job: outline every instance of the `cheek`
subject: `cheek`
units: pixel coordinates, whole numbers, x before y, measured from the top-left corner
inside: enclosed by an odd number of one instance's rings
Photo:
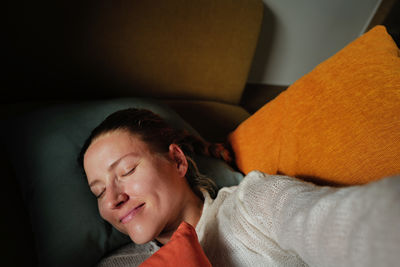
[[[99,202],[98,207],[99,213],[102,218],[108,222],[112,224],[113,224],[114,220],[110,212],[100,203]]]
[[[125,182],[124,187],[124,191],[131,197],[144,197],[148,194],[152,192],[158,186],[159,182],[156,182],[152,173],[146,172],[138,172],[135,176]]]
[[[106,209],[101,206],[103,205],[99,204],[98,205],[98,209],[101,217],[105,220],[109,222],[110,222],[109,219],[110,221],[110,217]]]
[[[141,178],[143,179],[137,180],[138,181],[128,183],[126,189],[130,196],[140,196],[147,192],[148,191],[148,187],[147,183],[146,178]]]
[[[99,206],[99,212],[101,217],[109,223],[115,228],[121,232],[125,234],[127,234],[126,230],[120,227],[120,225],[117,225],[115,219],[110,212],[107,211],[107,209],[104,209]]]

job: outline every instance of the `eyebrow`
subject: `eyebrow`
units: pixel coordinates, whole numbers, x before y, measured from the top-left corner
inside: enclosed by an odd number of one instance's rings
[[[129,152],[131,153],[126,154],[114,162],[108,167],[108,171],[110,171],[118,165],[123,159],[127,157],[132,156],[137,158],[138,156],[138,154],[134,152]]]
[[[110,171],[114,168],[125,158],[131,156],[135,157],[139,157],[137,153],[133,152],[126,154],[118,159],[119,160],[114,161],[108,168],[107,170]],[[89,183],[89,187],[91,187],[100,181],[97,179],[95,179],[95,180]]]

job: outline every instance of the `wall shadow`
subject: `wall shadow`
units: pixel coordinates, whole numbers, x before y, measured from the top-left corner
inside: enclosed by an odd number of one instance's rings
[[[270,8],[263,2],[264,9],[263,14],[263,18],[259,38],[250,71],[249,76],[250,83],[262,83],[263,77],[267,69],[267,63],[271,53],[272,44],[274,40],[276,29],[276,17]]]

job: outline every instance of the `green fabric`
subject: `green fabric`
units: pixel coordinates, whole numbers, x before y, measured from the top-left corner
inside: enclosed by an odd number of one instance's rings
[[[137,98],[127,98],[104,101],[97,101],[55,106],[23,115],[8,121],[9,130],[2,132],[3,140],[7,140],[6,145],[30,215],[34,234],[40,266],[90,266],[96,263],[108,252],[131,241],[130,239],[117,231],[100,218],[97,209],[97,204],[77,163],[77,156],[84,141],[88,136],[91,130],[97,125],[108,115],[116,110],[132,107],[149,109],[160,115],[171,124],[179,128],[185,128],[194,133],[197,132],[168,107],[149,99]],[[213,176],[219,186],[228,186],[237,184],[243,177],[240,173],[234,171],[225,163],[219,160],[197,156],[200,171],[207,175]]]

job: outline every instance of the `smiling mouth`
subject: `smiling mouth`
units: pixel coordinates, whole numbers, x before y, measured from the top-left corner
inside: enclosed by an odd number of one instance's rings
[[[140,211],[145,204],[146,203],[143,203],[141,204],[136,207],[123,217],[120,220],[120,222],[124,224],[128,222],[133,219],[136,214]]]

